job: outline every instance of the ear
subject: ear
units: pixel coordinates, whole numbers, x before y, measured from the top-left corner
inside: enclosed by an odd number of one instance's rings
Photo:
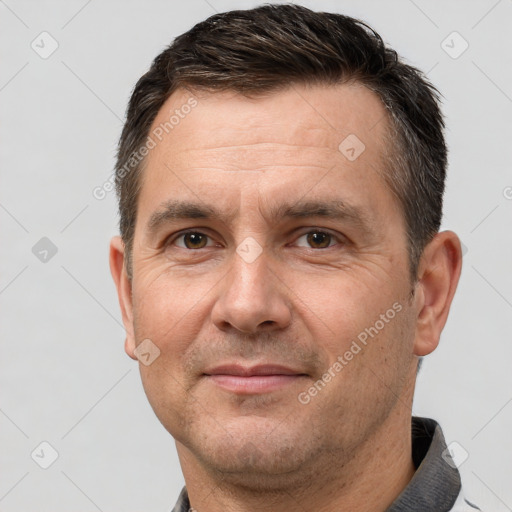
[[[136,346],[135,341],[133,321],[132,294],[131,284],[126,270],[125,247],[123,242],[120,236],[114,236],[110,243],[110,253],[109,257],[111,273],[116,286],[121,310],[123,323],[126,331],[125,352],[133,359],[137,359],[134,352]]]
[[[450,231],[445,231],[435,235],[433,239],[425,248],[419,264],[418,275],[418,281],[416,286],[415,301],[418,313],[414,346],[414,355],[423,356],[429,354],[437,348],[441,334],[446,322],[453,297],[455,293],[461,272],[462,262],[461,244],[457,235]]]

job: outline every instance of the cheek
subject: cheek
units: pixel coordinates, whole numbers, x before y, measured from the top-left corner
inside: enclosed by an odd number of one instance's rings
[[[347,293],[335,295],[332,289],[332,301],[324,300],[325,305],[322,315],[325,322],[316,321],[314,337],[321,348],[328,363],[321,378],[329,382],[322,393],[325,408],[338,408],[343,416],[356,424],[359,419],[371,415],[384,417],[402,393],[412,360],[412,351],[414,336],[414,315],[407,303],[397,294],[386,293],[367,295],[356,289],[347,289]]]
[[[173,367],[177,365],[181,355],[196,337],[202,327],[205,307],[207,307],[208,293],[212,286],[207,282],[195,279],[173,278],[170,273],[162,274],[152,280],[148,274],[134,284],[133,293],[134,326],[137,342],[149,337],[159,348],[163,356],[172,360]]]
[[[147,398],[160,421],[170,432],[180,431],[184,405],[190,400],[190,388],[193,383],[186,373],[185,358],[187,351],[199,334],[205,313],[206,293],[196,282],[194,286],[183,286],[180,280],[172,279],[170,274],[161,274],[156,278],[151,279],[151,275],[147,272],[143,277],[139,274],[139,281],[134,283],[133,292],[134,329],[137,343],[148,338],[158,347],[159,355],[150,365],[139,364],[142,382]],[[208,286],[206,292],[212,287]]]
[[[368,329],[375,334],[375,323],[379,332],[389,331],[389,327],[400,313],[397,309],[403,310],[404,291],[397,286],[393,286],[390,282],[383,283],[379,277],[365,273],[340,271],[328,278],[301,279],[292,286],[297,299],[295,303],[299,309],[298,315],[302,317],[314,340],[327,351],[332,359],[345,352],[354,340],[363,339]]]

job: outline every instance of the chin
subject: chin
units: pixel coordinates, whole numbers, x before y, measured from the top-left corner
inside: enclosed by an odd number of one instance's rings
[[[229,452],[224,449],[201,454],[202,461],[214,474],[222,476],[223,482],[245,490],[259,493],[264,492],[281,491],[288,486],[296,488],[297,481],[304,481],[305,458],[297,451],[297,447],[280,446],[277,450],[274,446],[269,452],[266,447],[257,446],[250,442],[248,442],[239,449]]]
[[[269,425],[251,422],[251,424],[243,423],[225,430],[221,427],[210,429],[203,425],[200,432],[196,432],[183,443],[203,467],[218,475],[222,475],[223,481],[230,482],[234,485],[250,488],[256,485],[258,489],[264,488],[269,491],[273,488],[282,488],[284,482],[293,479],[293,475],[304,472],[305,468],[319,450],[314,448],[303,433],[291,430],[289,424],[280,427],[273,422]],[[193,441],[201,438],[200,444]]]

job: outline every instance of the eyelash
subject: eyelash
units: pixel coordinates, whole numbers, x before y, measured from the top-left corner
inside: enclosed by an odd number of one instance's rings
[[[343,244],[347,242],[340,236],[334,234],[329,231],[322,229],[318,228],[314,228],[302,233],[296,241],[303,237],[313,233],[326,235],[338,243],[327,246],[328,247],[323,248],[319,248],[309,247],[309,249],[318,250],[325,250],[330,248],[338,244]],[[164,244],[166,248],[167,247],[173,245],[178,239],[182,238],[188,234],[197,234],[208,237],[211,240],[212,237],[202,231],[190,229],[185,231],[180,232],[175,235],[168,238]],[[190,249],[186,247],[179,247],[183,249],[190,251],[198,251],[212,246],[207,246],[196,249]]]

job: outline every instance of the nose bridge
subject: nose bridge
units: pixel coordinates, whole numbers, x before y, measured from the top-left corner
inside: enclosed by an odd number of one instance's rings
[[[272,273],[269,267],[269,256],[260,244],[253,237],[247,237],[238,246],[232,262],[231,271],[231,284],[230,289],[235,292],[235,296],[240,300],[244,300],[251,297],[255,299],[268,292],[268,286],[272,280]]]
[[[214,323],[221,329],[225,329],[229,326],[237,330],[247,333],[253,333],[263,328],[283,328],[289,323],[291,315],[287,298],[278,282],[272,269],[272,255],[267,251],[254,239],[248,237],[240,243],[232,257],[231,267],[228,274],[212,313]]]

